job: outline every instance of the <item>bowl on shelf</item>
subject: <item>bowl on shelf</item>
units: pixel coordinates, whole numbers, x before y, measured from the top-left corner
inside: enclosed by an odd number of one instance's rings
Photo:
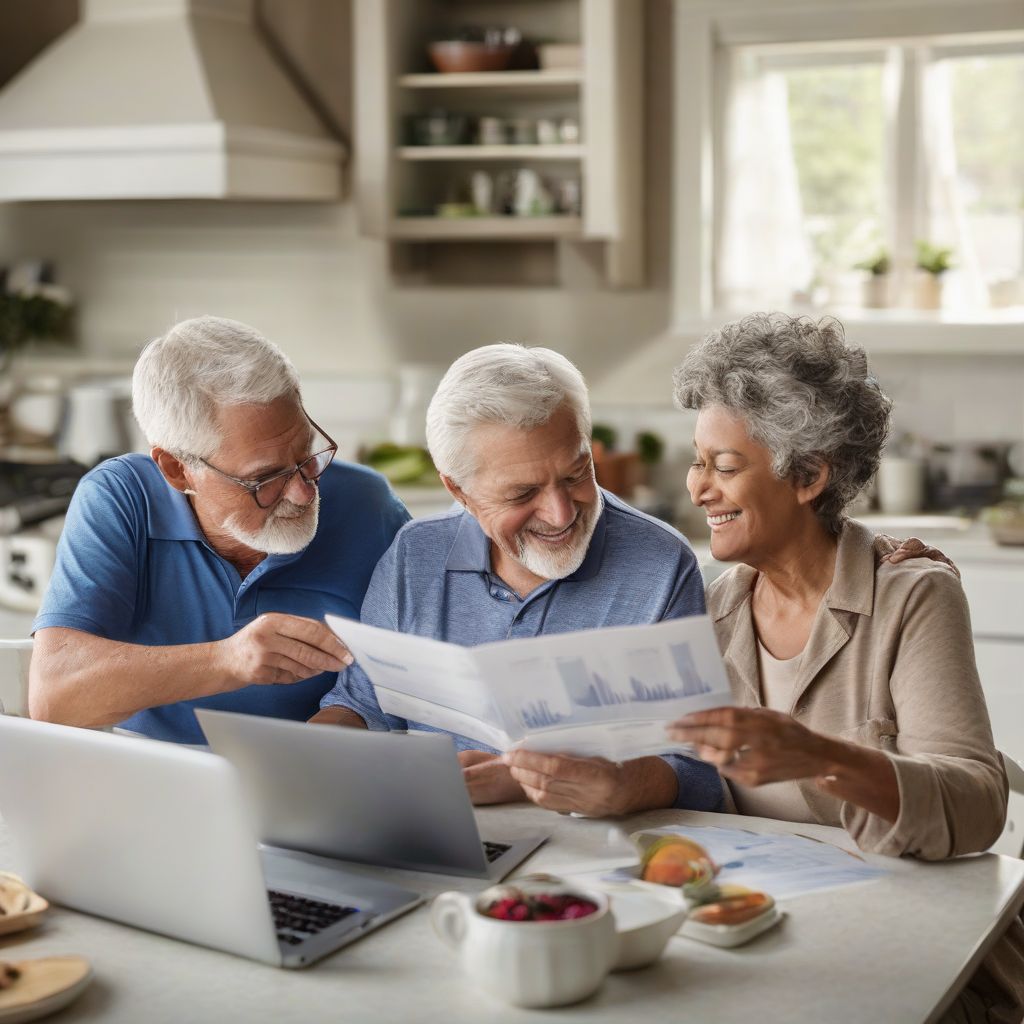
[[[427,48],[430,59],[437,71],[443,73],[457,73],[490,72],[507,70],[517,47],[506,43],[494,43],[479,41],[455,40],[443,40],[430,43]]]
[[[427,114],[413,115],[409,118],[408,136],[412,144],[418,146],[451,146],[465,143],[469,133],[469,120],[465,115],[450,113],[443,111],[434,111]]]

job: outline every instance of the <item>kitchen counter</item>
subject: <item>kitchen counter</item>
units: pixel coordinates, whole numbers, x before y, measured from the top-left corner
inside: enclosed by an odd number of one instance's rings
[[[567,1009],[526,1011],[505,1006],[463,978],[456,958],[431,931],[429,907],[421,907],[305,971],[280,970],[54,907],[39,929],[0,939],[0,956],[9,959],[76,953],[90,958],[97,975],[95,983],[60,1018],[68,1022],[196,1022],[251,1021],[460,1022],[621,1021],[625,1019],[736,1022],[835,1022],[936,1020],[1024,901],[1024,862],[984,854],[935,865],[906,858],[867,857],[890,873],[868,883],[781,901],[787,916],[781,926],[741,948],[719,949],[679,937],[671,939],[663,959],[648,969],[612,974],[597,995]],[[552,838],[516,872],[563,872],[629,861],[607,847],[609,822],[561,816],[527,804],[477,809],[483,834],[510,837],[546,831]],[[657,810],[619,822],[627,831],[679,822],[736,827],[735,815]],[[389,880],[432,896],[448,888],[471,892],[486,883],[435,875],[380,871]],[[851,840],[839,829],[745,817],[744,826],[758,832],[795,832],[848,847]],[[0,868],[14,863],[5,828],[0,824]]]

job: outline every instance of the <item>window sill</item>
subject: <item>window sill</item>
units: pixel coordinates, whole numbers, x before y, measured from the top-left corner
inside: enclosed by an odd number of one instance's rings
[[[787,312],[817,317],[834,316],[843,323],[849,342],[862,346],[870,354],[1001,355],[1024,355],[1024,306],[972,314],[907,309],[821,308],[789,308]],[[744,315],[745,311],[720,310],[706,315],[683,316],[676,324],[674,333],[690,336],[702,335]]]

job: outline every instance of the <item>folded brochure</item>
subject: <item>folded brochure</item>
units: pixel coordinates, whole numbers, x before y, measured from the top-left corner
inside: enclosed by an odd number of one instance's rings
[[[346,644],[373,685],[379,705],[386,714],[460,734],[501,751],[517,748],[621,759],[690,749],[667,740],[665,726],[685,713],[731,703],[727,678],[710,621],[705,615],[639,626],[622,626],[501,641],[467,647],[328,615],[325,621]]]

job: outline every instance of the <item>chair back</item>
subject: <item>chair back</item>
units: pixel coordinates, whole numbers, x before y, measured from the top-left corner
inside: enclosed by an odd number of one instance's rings
[[[1009,784],[1009,792],[1006,823],[1002,834],[990,851],[1020,858],[1024,852],[1024,768],[1015,758],[1004,751],[1000,751]]]
[[[1024,766],[1013,757],[1001,751],[1000,755],[1003,761],[1009,784],[1010,791],[1015,793],[1024,794]]]
[[[0,713],[26,717],[28,713],[28,691],[29,669],[33,643],[32,639],[19,639],[17,640],[0,640]]]

